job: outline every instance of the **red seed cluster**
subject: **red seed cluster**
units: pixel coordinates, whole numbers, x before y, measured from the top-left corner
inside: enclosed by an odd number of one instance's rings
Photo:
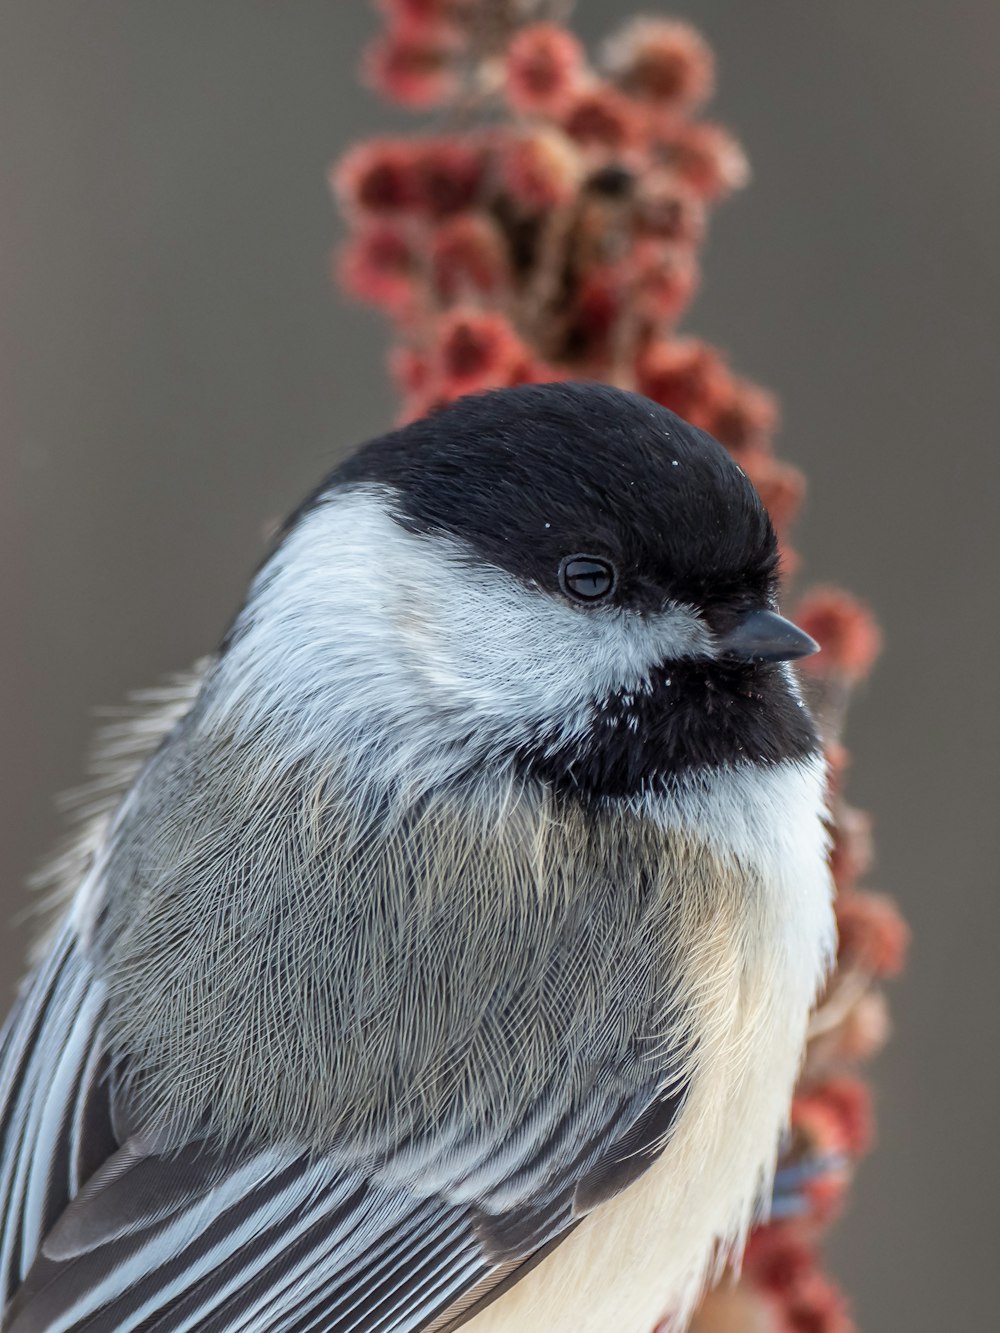
[[[798,623],[821,644],[822,653],[808,660],[808,669],[815,674],[825,676],[836,675],[852,683],[868,675],[880,651],[881,637],[871,612],[847,592],[834,588],[816,588],[803,598],[797,609]]]
[[[561,377],[598,378],[640,389],[718,435],[732,450],[750,458],[785,527],[799,495],[798,476],[766,462],[777,414],[767,394],[731,371],[720,353],[676,334],[677,326],[697,291],[709,206],[746,179],[746,161],[731,135],[697,117],[715,82],[712,57],[703,39],[685,23],[649,19],[631,23],[593,63],[577,37],[554,17],[560,7],[542,0],[383,0],[387,26],[366,55],[365,75],[381,92],[404,105],[451,104],[463,126],[452,134],[375,140],[352,149],[332,173],[332,184],[353,231],[337,264],[345,290],[382,308],[395,322],[396,336],[437,366],[435,387],[408,394],[404,417],[468,391],[468,380],[442,381],[448,362],[428,348],[448,328],[446,317],[455,307],[500,313],[528,351],[525,362]],[[476,388],[508,384],[507,369],[498,359],[493,378],[477,379]]]
[[[737,1284],[725,1283],[707,1296],[696,1317],[690,1333],[854,1333],[855,1328],[839,1290],[821,1273],[818,1243],[797,1224],[777,1223],[759,1227],[753,1232],[746,1253],[741,1280]]]
[[[426,34],[403,25],[374,41],[366,53],[362,72],[370,86],[413,108],[429,107],[440,104],[456,91],[459,82],[454,60],[458,46],[455,36],[444,27]]]
[[[535,23],[513,33],[504,57],[504,94],[513,111],[530,115],[557,116],[565,107],[582,79],[586,66],[586,56],[581,44],[568,30],[554,23]]]
[[[684,22],[651,18],[640,18],[632,21],[606,45],[606,64],[619,85],[629,93],[661,108],[675,111],[691,109],[707,101],[714,89],[714,59],[710,48],[697,30]]]
[[[909,929],[892,900],[885,895],[852,889],[840,892],[836,905],[839,941],[839,956],[843,965],[862,970],[877,978],[893,977],[902,970],[909,941]]]
[[[769,1300],[775,1333],[852,1333],[854,1326],[848,1315],[843,1297],[832,1283],[822,1275],[816,1246],[803,1242],[799,1229],[777,1225],[759,1229],[754,1235],[747,1253],[746,1278]]]
[[[443,128],[432,134],[375,139],[352,148],[330,175],[349,228],[334,265],[344,291],[384,311],[393,328],[392,375],[403,399],[402,420],[422,416],[466,393],[550,379],[598,379],[645,394],[716,436],[758,488],[779,533],[785,577],[798,568],[788,537],[804,496],[804,477],[773,450],[779,415],[773,395],[744,377],[721,351],[680,328],[699,286],[701,253],[712,208],[749,179],[746,157],[729,131],[701,115],[715,85],[713,53],[686,22],[656,18],[632,20],[593,60],[565,23],[566,0],[376,0],[387,24],[364,57],[366,81],[392,100],[411,107],[446,106]],[[822,1230],[839,1211],[855,1163],[871,1142],[870,1100],[855,1071],[881,1047],[890,1027],[881,984],[902,966],[908,932],[892,902],[861,887],[872,861],[870,820],[844,800],[847,755],[839,739],[850,690],[869,672],[880,647],[877,627],[867,610],[841,591],[820,588],[802,599],[796,618],[824,649],[804,663],[804,680],[827,747],[831,854],[840,937],[837,966],[815,1011],[784,1164],[804,1171],[793,1214],[754,1230],[743,1272],[707,1297],[696,1319],[698,1333],[851,1333],[844,1302],[818,1270]]]

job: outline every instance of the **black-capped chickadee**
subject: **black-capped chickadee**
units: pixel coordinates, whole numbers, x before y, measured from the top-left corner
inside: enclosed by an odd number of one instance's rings
[[[382,1333],[463,1327],[478,1333],[648,1333],[667,1310],[683,1320],[722,1259],[738,1250],[768,1186],[813,1003],[834,942],[818,741],[788,663],[816,645],[776,612],[776,537],[746,476],[713,440],[649,401],[601,385],[530,386],[471,398],[367,445],[341,465],[289,520],[218,653],[132,732],[132,779],[89,828],[78,848],[71,901],[6,1028],[0,1071],[3,1333]]]

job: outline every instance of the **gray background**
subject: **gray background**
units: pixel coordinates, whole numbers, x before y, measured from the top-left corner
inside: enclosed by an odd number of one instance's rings
[[[829,6],[792,0],[688,0],[682,10],[705,28],[721,58],[719,114],[745,138],[755,166],[755,185],[716,217],[704,290],[687,325],[730,349],[739,367],[780,391],[787,421],[781,448],[809,472],[812,494],[800,535],[810,577],[837,578],[873,602],[885,626],[888,654],[851,718],[852,796],[878,816],[878,883],[899,895],[916,933],[910,968],[892,995],[898,1032],[876,1071],[882,1145],[865,1167],[832,1251],[867,1333],[995,1326],[998,895],[992,861],[997,814],[997,449],[994,402],[998,291],[1000,8],[993,0],[842,0]],[[376,317],[341,304],[327,285],[328,251],[338,229],[325,190],[325,166],[350,138],[393,119],[354,85],[353,60],[373,20],[363,0],[3,0],[0,10],[0,804],[0,874],[5,916],[23,903],[21,884],[59,828],[52,795],[80,781],[93,709],[186,664],[217,641],[261,548],[264,524],[289,507],[344,447],[383,426],[395,408],[381,372],[382,330]],[[580,27],[595,36],[614,20],[618,0],[580,0]],[[10,990],[25,932],[3,940],[2,982]]]

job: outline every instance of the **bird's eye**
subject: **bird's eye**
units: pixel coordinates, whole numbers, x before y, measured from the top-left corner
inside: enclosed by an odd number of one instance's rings
[[[615,588],[616,578],[614,567],[607,561],[597,556],[584,555],[567,556],[561,563],[559,573],[560,587],[565,594],[577,601],[589,603],[607,598]]]

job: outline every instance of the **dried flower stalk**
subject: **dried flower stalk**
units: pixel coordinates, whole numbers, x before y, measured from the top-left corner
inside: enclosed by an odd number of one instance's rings
[[[442,107],[442,129],[424,136],[370,140],[353,147],[331,172],[331,184],[349,224],[349,237],[336,255],[336,272],[346,292],[385,311],[393,327],[391,370],[403,398],[401,420],[414,419],[468,392],[553,379],[599,379],[646,394],[712,434],[727,447],[758,487],[779,533],[786,577],[797,569],[788,534],[803,497],[804,478],[773,452],[779,412],[771,394],[737,374],[717,348],[676,331],[698,288],[700,248],[712,206],[748,181],[748,162],[727,130],[701,116],[715,85],[712,52],[690,24],[673,19],[635,19],[610,40],[594,63],[566,24],[572,4],[558,0],[379,0],[387,25],[363,59],[365,79],[388,98],[416,108]],[[829,756],[832,851],[840,940],[837,969],[816,1009],[769,1220],[753,1232],[742,1270],[707,1296],[695,1319],[695,1333],[848,1333],[853,1327],[843,1299],[817,1266],[821,1236],[840,1211],[855,1164],[873,1137],[869,1093],[855,1071],[881,1048],[890,1028],[881,984],[901,968],[908,932],[891,900],[859,888],[872,862],[869,821],[842,794],[848,758],[840,740],[851,690],[869,671],[880,647],[877,627],[867,611],[843,591],[820,588],[801,598],[795,618],[825,649],[805,664],[805,677]]]

